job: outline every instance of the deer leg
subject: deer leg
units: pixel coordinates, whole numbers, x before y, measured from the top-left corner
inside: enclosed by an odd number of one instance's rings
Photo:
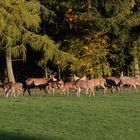
[[[25,91],[29,89],[30,88],[25,87],[27,88],[24,88],[23,93],[23,97],[25,92]],[[29,90],[28,93],[29,95]]]
[[[80,96],[81,88],[78,88],[77,91],[76,95],[77,97]]]
[[[95,93],[94,89],[89,89],[93,92],[90,94],[91,97],[91,94],[95,97]]]
[[[81,89],[80,87],[78,96],[80,97]]]
[[[5,97],[6,96],[8,92],[8,95],[11,91],[11,89],[10,88],[6,88],[4,89],[5,93]]]
[[[27,90],[29,95],[31,96],[30,89],[29,87]]]
[[[88,96],[91,97],[93,90],[91,88],[86,90],[86,95],[90,95]]]
[[[9,90],[5,96],[8,98],[9,94],[10,91]]]
[[[123,89],[123,84],[121,84],[120,87],[120,91],[124,90]]]
[[[51,91],[50,87],[47,92],[50,96],[51,94],[50,89]]]
[[[9,93],[10,95],[12,91],[9,89],[6,94],[7,99],[9,97]]]
[[[61,95],[65,95],[65,92],[66,88],[64,88],[61,93]]]
[[[133,85],[130,85],[129,92],[130,92]]]
[[[135,87],[136,93],[137,91],[136,85],[133,85],[134,89]]]
[[[53,96],[55,93],[55,88],[53,88],[52,90]]]
[[[11,96],[13,93],[14,97],[16,97],[16,93],[14,88],[12,91],[12,92]]]
[[[67,87],[66,93],[67,91],[67,96],[69,96],[69,89]]]
[[[107,86],[106,88],[103,84],[103,91],[104,89],[103,94],[105,95],[107,90]]]
[[[117,84],[116,86],[116,90],[120,93],[120,88]]]
[[[20,89],[20,93],[22,94],[22,98],[24,96],[23,89],[24,88]]]
[[[86,96],[90,95],[89,94],[89,89],[87,88],[85,92]]]
[[[103,89],[103,94],[105,95],[107,89],[104,85],[103,83],[101,86]]]
[[[45,87],[42,89],[46,92],[44,93],[49,93],[50,94],[46,89],[46,87]]]
[[[17,93],[18,91],[17,96],[18,97],[20,93],[20,89],[17,89]]]

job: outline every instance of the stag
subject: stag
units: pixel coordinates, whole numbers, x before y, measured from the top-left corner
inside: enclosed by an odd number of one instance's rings
[[[47,70],[47,75],[49,75],[49,77],[47,78],[28,78],[25,82],[25,86],[24,93],[27,89],[29,95],[31,96],[30,89],[35,88],[39,88],[41,91],[43,89],[47,94],[48,92],[47,93],[46,88],[49,84],[49,82],[56,81],[58,80],[54,77],[56,75],[51,73],[53,72],[49,72],[51,71],[46,68],[44,68],[45,70],[45,74]]]

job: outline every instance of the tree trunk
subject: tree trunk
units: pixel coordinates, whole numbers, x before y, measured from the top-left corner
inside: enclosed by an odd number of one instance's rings
[[[140,76],[139,67],[139,62],[137,57],[135,55],[134,62],[134,72],[136,77],[139,77]]]
[[[91,0],[88,0],[88,8],[91,9],[92,7]]]
[[[58,79],[61,80],[61,70],[62,69],[58,68]]]
[[[13,71],[12,63],[11,52],[11,48],[7,50],[6,55],[6,63],[7,69],[8,81],[10,82],[14,82],[15,84],[15,79]]]
[[[134,73],[136,77],[140,77],[139,65],[138,52],[138,44],[135,42],[133,42],[134,48],[134,53],[135,51],[134,58]]]

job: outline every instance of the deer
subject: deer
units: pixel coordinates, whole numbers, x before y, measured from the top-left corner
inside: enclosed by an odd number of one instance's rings
[[[61,93],[59,94],[64,95],[65,95],[65,91],[66,93],[66,95],[69,96],[69,90],[74,89],[75,89],[75,82],[74,81],[66,82],[64,83],[61,79],[59,82],[59,89],[61,89]]]
[[[52,81],[48,83],[48,93],[54,95],[55,94],[55,90],[59,88],[59,81]],[[52,90],[52,94],[51,92]]]
[[[18,97],[21,93],[23,97],[23,84],[19,82],[15,83],[11,82],[6,82],[8,83],[4,83],[5,96],[8,98],[10,95],[16,97],[16,92],[18,92],[17,97]]]
[[[140,86],[140,82],[138,78],[136,77],[132,77],[121,75],[119,78],[121,82],[121,87],[123,87],[125,85],[130,86],[129,91],[130,92],[132,87],[134,87],[134,88],[137,92],[137,86]]]
[[[102,87],[104,90],[104,96],[106,92],[106,86],[105,88],[106,82],[107,81],[103,78],[94,78],[96,79],[84,80],[78,80],[75,85],[77,90],[76,96],[77,95],[79,98],[80,94],[80,93],[82,89],[86,91],[86,95],[89,95],[91,98],[91,95],[95,96],[95,91],[96,87]]]
[[[88,77],[85,75],[81,77],[81,78],[77,76],[76,77],[75,73],[72,79],[72,81],[76,81],[75,82],[79,80],[88,80]]]
[[[67,82],[64,83],[61,79],[59,82],[59,88],[61,89],[61,93],[59,94],[64,95],[66,94],[68,97],[70,92],[69,91],[73,89],[75,89],[76,91],[76,89],[75,85],[77,81],[81,81],[88,80],[88,79],[85,75],[81,77],[81,78],[77,76],[74,74],[74,76],[73,76],[71,81]]]
[[[13,83],[14,82],[6,82],[2,84],[1,85],[4,90],[4,94],[6,95],[9,88],[11,88],[11,87]]]
[[[30,89],[35,88],[39,88],[41,91],[42,89],[46,92],[44,93],[48,93],[46,89],[46,88],[49,84],[49,82],[56,81],[58,80],[54,77],[55,75],[56,74],[52,74],[52,73],[48,68],[44,67],[43,67],[45,71],[45,74],[50,76],[47,78],[30,78],[26,79],[25,83],[25,87],[24,92],[24,94],[27,89],[29,95],[31,96]]]
[[[114,89],[116,89],[119,93],[120,91],[120,89],[121,81],[119,77],[109,76],[111,77],[107,77],[106,80],[106,86],[110,88],[112,93],[114,93]]]

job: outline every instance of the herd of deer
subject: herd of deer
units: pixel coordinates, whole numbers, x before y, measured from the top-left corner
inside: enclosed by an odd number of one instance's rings
[[[112,77],[107,77],[106,79],[102,78],[89,79],[85,76],[84,76],[81,78],[80,78],[75,75],[73,76],[73,80],[69,82],[64,82],[63,80],[59,80],[59,82],[53,75],[48,78],[29,78],[25,81],[25,85],[24,87],[22,83],[16,83],[8,82],[1,84],[0,85],[4,90],[4,96],[6,96],[8,98],[10,96],[18,97],[19,95],[24,96],[25,91],[27,90],[29,95],[31,96],[31,94],[30,89],[35,88],[43,89],[46,93],[53,94],[54,96],[56,88],[61,90],[61,95],[68,95],[71,93],[69,92],[71,89],[75,89],[76,91],[76,96],[78,96],[79,97],[82,90],[84,90],[87,96],[95,96],[95,92],[96,88],[102,88],[103,90],[103,94],[105,94],[108,87],[109,88],[110,88],[112,92],[114,92],[114,90],[118,91],[119,93],[120,91],[124,85],[126,85],[130,87],[129,90],[130,91],[133,86],[137,91],[137,86],[140,86],[140,82],[138,78],[121,75],[120,77],[116,77],[110,76]]]

